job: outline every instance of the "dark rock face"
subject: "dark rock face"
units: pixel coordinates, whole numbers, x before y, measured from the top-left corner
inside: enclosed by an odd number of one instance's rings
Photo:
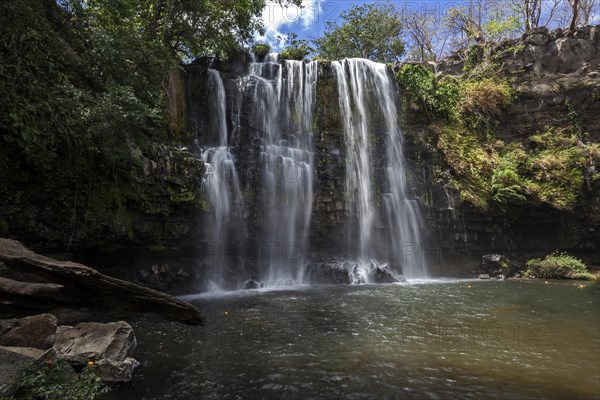
[[[0,346],[28,347],[45,350],[51,348],[54,342],[57,325],[57,320],[55,316],[50,314],[43,314],[24,318],[16,322],[14,326],[0,335]]]
[[[350,264],[342,262],[330,262],[322,261],[320,262],[314,262],[308,266],[307,275],[309,281],[313,284],[350,284],[351,282],[349,271]]]
[[[119,207],[112,205],[90,211],[81,205],[84,201],[74,198],[60,204],[47,201],[48,195],[35,193],[36,181],[0,185],[0,236],[16,237],[47,250],[72,251],[66,256],[78,259],[91,250],[136,249],[111,265],[110,274],[163,291],[179,294],[192,292],[203,284],[197,272],[203,265],[193,263],[198,257],[194,252],[203,241],[202,228],[207,205],[200,188],[203,166],[195,155],[196,141],[203,143],[215,132],[209,113],[210,100],[207,73],[208,66],[221,70],[226,93],[227,119],[242,190],[249,201],[243,219],[250,233],[260,228],[260,171],[255,162],[260,146],[254,114],[240,101],[239,78],[248,71],[248,55],[241,53],[227,63],[205,58],[187,66],[184,83],[187,100],[186,128],[191,138],[179,146],[153,145],[151,150],[129,149],[143,166],[145,194],[141,199],[123,199]],[[459,193],[448,185],[448,168],[435,145],[426,135],[426,127],[407,121],[402,129],[410,196],[420,199],[424,221],[424,246],[419,250],[427,260],[432,274],[439,276],[475,276],[479,273],[481,256],[491,253],[503,253],[518,264],[531,257],[544,255],[558,248],[573,252],[590,264],[600,264],[600,194],[600,181],[590,182],[575,212],[565,213],[549,207],[524,206],[503,217],[480,211],[461,200]],[[524,140],[547,126],[570,127],[573,116],[566,107],[567,100],[577,112],[589,140],[598,142],[600,138],[600,27],[583,27],[570,36],[561,31],[536,30],[519,42],[499,43],[494,52],[503,54],[497,61],[516,93],[514,101],[504,112],[496,129],[496,135],[507,143]],[[335,74],[328,62],[320,62],[316,94],[314,142],[314,200],[310,233],[311,250],[318,259],[330,260],[334,265],[338,257],[349,257],[352,226],[345,201],[345,147]],[[316,282],[343,283],[347,280],[339,267],[326,273],[315,264],[309,270]],[[426,66],[444,74],[461,74],[464,66],[459,57],[450,57],[438,64]],[[240,283],[251,277],[259,261],[246,258],[240,260],[247,272]],[[374,136],[373,143],[375,154],[385,154],[385,142]],[[86,264],[102,265],[107,252],[97,252]],[[380,178],[383,173],[379,164],[374,172],[374,188],[381,190]],[[243,96],[251,96],[253,88],[250,84]],[[181,249],[193,249],[182,256]]]

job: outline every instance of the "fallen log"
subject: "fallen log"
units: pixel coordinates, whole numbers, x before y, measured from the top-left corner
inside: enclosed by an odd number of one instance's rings
[[[53,284],[21,282],[0,277],[0,294],[3,294],[17,296],[24,296],[43,297],[54,298],[61,292],[64,287],[61,285]]]
[[[60,261],[34,253],[18,241],[0,238],[0,261],[6,265],[9,271],[0,271],[0,299],[19,304],[21,297],[24,304],[31,308],[33,303],[46,310],[51,306],[54,298],[57,302],[56,306],[62,307],[98,309],[99,310],[149,312],[155,313],[168,320],[172,320],[191,325],[203,325],[203,320],[198,309],[190,304],[166,294],[128,282],[107,276],[87,266],[69,261]],[[13,277],[34,276],[36,281],[32,282],[15,281]]]

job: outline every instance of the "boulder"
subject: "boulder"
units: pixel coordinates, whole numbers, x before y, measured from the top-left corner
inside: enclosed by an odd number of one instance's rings
[[[85,365],[92,360],[95,370],[104,382],[113,383],[131,382],[134,369],[140,364],[134,359],[130,357],[136,346],[136,340],[133,330],[129,324],[123,321],[104,323],[91,322],[78,324],[73,327],[67,326],[60,326],[57,331],[56,340],[54,344],[58,357],[74,364]]]
[[[348,270],[344,264],[340,262],[315,262],[308,266],[308,275],[309,281],[313,284],[350,284],[351,282]]]
[[[115,361],[106,359],[102,359],[94,365],[95,370],[105,383],[124,383],[131,382],[134,370],[140,365],[138,361],[131,357],[127,357],[121,361]]]
[[[378,266],[371,269],[368,274],[369,275],[369,279],[371,283],[379,283],[377,284],[386,283],[392,283],[399,282],[399,279],[390,271],[387,268]]]
[[[133,330],[129,324],[123,321],[104,323],[91,322],[79,323],[73,327],[67,326],[60,326],[57,332],[54,346],[57,350],[60,358],[73,363],[81,364],[85,364],[89,361],[97,361],[106,359],[117,362],[123,361],[136,348],[136,340]]]
[[[514,268],[512,263],[506,256],[498,254],[487,254],[482,257],[480,269],[480,274],[486,274],[491,277],[496,277],[499,275],[510,276],[514,272]]]
[[[254,280],[249,280],[245,282],[244,287],[246,289],[257,289],[261,287],[260,283]]]
[[[3,386],[9,388],[16,384],[20,377],[21,366],[34,362],[35,358],[5,349],[0,347],[0,387]],[[10,397],[14,393],[4,393],[0,390],[0,397],[5,396]]]
[[[55,339],[55,335],[57,328],[57,320],[55,316],[50,314],[43,314],[34,316],[27,317],[17,321],[12,328],[9,329],[0,336],[0,346],[28,347],[45,350],[51,348]]]

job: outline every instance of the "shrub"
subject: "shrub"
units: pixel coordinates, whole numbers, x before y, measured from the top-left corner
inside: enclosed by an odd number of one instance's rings
[[[102,383],[101,379],[93,370],[93,366],[86,366],[81,373],[77,373],[66,361],[59,360],[53,363],[51,362],[38,369],[33,365],[27,365],[23,368],[21,378],[18,384],[17,397],[29,400],[92,400],[109,391],[109,387]],[[0,398],[3,398],[1,391],[0,392]]]
[[[305,46],[299,45],[301,46],[288,46],[281,52],[279,57],[282,59],[296,60],[301,61],[309,54],[311,50]]]
[[[254,55],[259,58],[261,58],[265,56],[270,53],[271,49],[270,45],[266,43],[256,43],[252,48],[251,50]]]
[[[527,269],[524,275],[540,278],[575,279],[586,279],[590,280],[595,279],[594,275],[588,272],[586,265],[579,259],[565,253],[554,252],[543,259],[532,259],[527,262]]]

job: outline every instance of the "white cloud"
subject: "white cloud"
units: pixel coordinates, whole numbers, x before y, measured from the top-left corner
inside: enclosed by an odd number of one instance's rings
[[[257,34],[255,38],[258,41],[267,41],[276,50],[281,49],[282,45],[277,40],[278,35],[286,39],[287,35],[281,33],[282,27],[300,24],[303,30],[309,29],[317,20],[322,13],[321,0],[303,0],[301,8],[294,5],[282,6],[276,1],[268,1],[263,11],[262,16],[265,28],[265,34],[261,36]]]

